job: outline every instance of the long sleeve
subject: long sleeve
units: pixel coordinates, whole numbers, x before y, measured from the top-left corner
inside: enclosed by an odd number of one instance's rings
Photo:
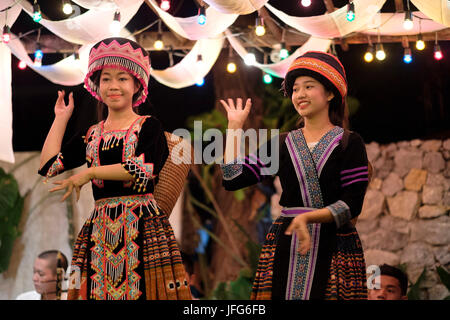
[[[169,155],[169,151],[161,122],[156,118],[152,116],[147,118],[143,124],[139,134],[136,150],[134,156],[127,158],[122,161],[122,166],[134,177],[136,186],[140,189],[146,190],[149,181],[153,180],[155,186],[158,180],[158,175],[164,165],[166,160]]]
[[[327,207],[332,213],[338,229],[360,214],[362,207],[366,190],[369,182],[368,175],[368,160],[365,145],[362,138],[356,133],[352,132],[349,136],[348,144],[344,151],[343,158],[339,175],[340,177],[341,191],[339,200]]]
[[[222,184],[225,189],[229,191],[233,191],[253,185],[262,181],[269,176],[273,176],[278,172],[279,158],[279,147],[286,136],[286,134],[281,134],[273,138],[255,152],[243,158],[239,158],[232,162],[221,165],[223,176]]]
[[[82,165],[86,162],[86,146],[84,136],[84,131],[80,131],[71,138],[65,143],[61,146],[61,151],[50,159],[44,165],[38,172],[39,174],[48,178],[53,177],[65,171],[78,167]]]

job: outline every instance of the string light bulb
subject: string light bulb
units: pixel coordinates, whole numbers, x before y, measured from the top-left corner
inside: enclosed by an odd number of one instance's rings
[[[236,72],[237,68],[236,64],[234,62],[230,61],[227,65],[227,72],[232,74],[232,73]]]
[[[42,17],[39,4],[38,4],[36,0],[35,1],[33,5],[33,21],[38,23],[39,22],[41,21]]]
[[[386,54],[383,47],[382,43],[377,43],[376,46],[376,58],[380,61],[381,61],[385,60],[386,56]]]
[[[412,62],[412,56],[411,49],[409,47],[405,47],[407,48],[404,48],[404,52],[403,61],[408,64]]]
[[[273,79],[271,75],[267,73],[264,73],[263,77],[263,81],[265,84],[269,84],[272,83]]]
[[[205,7],[201,6],[198,11],[198,15],[197,20],[198,24],[203,25],[206,23],[206,11]]]
[[[162,34],[160,33],[158,33],[157,38],[154,43],[153,46],[155,50],[160,51],[164,48],[164,42],[162,40]]]
[[[10,29],[8,25],[5,25],[3,29],[2,38],[2,42],[6,44],[10,42],[11,38]]]
[[[27,66],[26,62],[22,60],[20,60],[19,64],[18,62],[18,67],[20,70],[24,70]]]
[[[38,67],[42,66],[43,53],[40,46],[39,41],[36,45],[36,49],[34,55],[34,65]]]
[[[352,1],[347,4],[347,12],[346,19],[350,22],[354,21],[355,19],[355,7]]]
[[[168,0],[161,0],[160,7],[162,10],[167,11],[170,9],[171,5],[170,6],[170,1]]]
[[[263,36],[265,34],[266,30],[265,31],[264,21],[262,17],[258,15],[257,19],[256,17],[255,30],[255,34],[258,36]]]
[[[110,31],[114,36],[118,36],[120,34],[121,26],[120,24],[121,16],[119,11],[116,11],[114,15],[113,21],[111,22],[110,27]]]
[[[204,82],[204,78],[202,78],[196,81],[196,85],[200,87],[204,85],[205,81]]]
[[[419,33],[418,38],[416,42],[416,49],[421,51],[425,49],[425,43],[422,38],[422,34],[420,34]]]
[[[250,52],[248,52],[244,57],[244,63],[249,66],[253,66],[256,62],[256,58],[254,53]]]
[[[369,44],[369,45],[365,54],[364,55],[364,60],[369,63],[373,61],[374,57],[374,49],[372,44]]]
[[[67,15],[69,15],[73,12],[73,8],[71,4],[67,0],[63,0],[63,4],[62,8],[63,12]]]
[[[440,60],[444,57],[443,56],[442,52],[438,43],[437,35],[437,31],[435,34],[434,55],[434,58],[439,61]]]
[[[408,10],[405,13],[405,18],[403,22],[403,27],[405,30],[409,30],[413,29],[414,23],[413,24],[412,12]]]
[[[311,4],[311,0],[301,0],[301,3],[303,7],[309,7]]]
[[[285,42],[282,42],[281,45],[281,47],[279,55],[281,60],[282,60],[288,57],[289,56],[289,52],[286,48]]]

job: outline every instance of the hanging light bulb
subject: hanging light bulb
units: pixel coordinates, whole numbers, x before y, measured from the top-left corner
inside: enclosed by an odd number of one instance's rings
[[[411,62],[412,62],[412,56],[411,49],[408,47],[407,46],[404,50],[404,52],[403,61],[408,64]]]
[[[41,49],[41,47],[39,43],[37,43],[36,48],[34,55],[34,65],[39,67],[42,66],[43,53]]]
[[[435,44],[434,47],[434,58],[437,60],[441,60],[443,57],[443,55],[439,45],[437,44]]]
[[[119,11],[116,11],[114,15],[113,21],[111,22],[110,27],[110,31],[114,36],[118,36],[120,34],[121,26],[120,24],[121,16]]]
[[[424,50],[425,46],[425,42],[423,41],[421,33],[420,35],[419,33],[418,38],[416,42],[416,49],[422,51],[420,50]]]
[[[205,81],[204,82],[204,78],[199,79],[196,83],[196,85],[200,87],[204,85]]]
[[[158,33],[157,38],[154,43],[153,46],[155,50],[160,51],[164,48],[164,42],[162,40],[162,34],[160,33]]]
[[[376,46],[376,58],[381,61],[385,59],[386,58],[386,54],[381,43],[377,43]]]
[[[264,73],[263,77],[263,81],[265,84],[269,84],[271,83],[273,79],[271,75],[267,73]]]
[[[372,45],[370,44],[368,47],[368,48],[364,56],[364,60],[369,63],[373,61],[374,57],[374,49]]]
[[[36,0],[35,1],[33,5],[33,20],[38,23],[42,18],[42,17],[39,4],[38,5]]]
[[[24,70],[27,66],[26,62],[22,60],[18,63],[18,67],[20,70]]]
[[[198,24],[203,25],[206,23],[206,11],[205,7],[201,6],[198,11],[198,15],[197,20]]]
[[[66,0],[63,0],[63,4],[62,8],[63,12],[67,15],[69,15],[73,12],[73,8],[71,4],[70,5],[70,1]]]
[[[2,42],[8,44],[11,39],[10,29],[8,25],[5,25],[3,29],[2,38]]]
[[[234,62],[230,61],[227,65],[227,71],[228,73],[232,73],[236,72],[237,68],[236,64]]]
[[[254,53],[249,52],[245,55],[244,59],[244,63],[249,66],[251,66],[255,64],[256,62],[256,58]]]
[[[355,17],[355,7],[353,3],[354,2],[351,2],[347,4],[347,13],[346,17],[349,22],[354,21]]]
[[[301,0],[301,3],[303,7],[309,7],[311,4],[311,0]]]
[[[161,0],[160,7],[162,10],[167,11],[170,9],[170,1],[168,0]]]
[[[281,47],[279,55],[281,60],[282,60],[288,57],[289,56],[289,52],[286,48],[285,42],[282,42],[281,45]]]
[[[255,34],[258,36],[262,36],[264,35],[266,31],[265,29],[264,22],[263,18],[258,15],[257,19],[256,17],[255,30]]]
[[[405,30],[409,30],[413,29],[414,23],[413,24],[412,12],[408,10],[408,11],[405,12],[405,18],[403,22],[403,27]]]

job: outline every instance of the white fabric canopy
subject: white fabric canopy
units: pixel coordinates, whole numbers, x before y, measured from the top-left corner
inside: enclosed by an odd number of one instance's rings
[[[206,3],[217,10],[223,13],[232,14],[239,14],[243,15],[245,14],[249,14],[259,9],[266,4],[269,0],[202,0]]]
[[[280,78],[284,78],[287,71],[292,62],[299,56],[308,51],[321,51],[326,52],[331,44],[331,40],[327,39],[323,39],[311,37],[306,42],[287,58],[279,62],[271,64],[265,64],[255,63],[254,66],[261,69],[265,72]],[[227,30],[226,34],[229,41],[234,50],[242,57],[243,59],[248,52],[237,37],[232,36],[230,32]]]
[[[191,51],[176,65],[163,70],[151,70],[151,75],[159,82],[165,85],[176,89],[194,85],[207,74],[215,63],[222,49],[224,39],[222,35],[214,39],[205,39],[197,41]],[[197,57],[200,53],[202,57],[203,64],[199,65],[197,62]]]
[[[445,26],[450,27],[450,0],[410,0],[420,11],[433,20]]]
[[[192,40],[196,40],[216,37],[227,29],[236,20],[239,15],[235,14],[225,14],[218,11],[212,7],[206,8],[206,23],[203,25],[198,24],[197,20],[197,16],[182,18],[175,17],[161,9],[157,3],[153,0],[149,0],[149,2],[156,11],[165,24],[173,31],[183,37]]]
[[[39,23],[61,38],[69,42],[79,44],[88,44],[95,43],[105,38],[112,36],[109,28],[110,24],[113,20],[116,9],[114,8],[105,9],[101,8],[94,8],[82,14],[64,20],[54,21],[42,19]],[[144,0],[116,0],[121,15],[121,19],[120,23],[122,28],[131,20],[138,10]],[[23,1],[19,3],[27,13],[31,16],[33,15],[32,5],[28,1]]]
[[[72,0],[72,2],[84,8],[89,9],[107,9],[105,10],[111,9],[115,9],[117,6],[115,0]]]
[[[354,0],[353,2],[355,6],[355,17],[354,21],[350,22],[346,20],[347,8],[345,6],[337,10],[332,13],[328,13],[323,15],[307,17],[297,17],[288,15],[268,4],[265,5],[267,9],[271,11],[276,16],[285,23],[295,29],[315,37],[326,38],[339,38],[351,33],[357,31],[369,23],[381,8],[386,0]]]
[[[426,15],[419,11],[415,11],[413,14],[414,27],[410,30],[403,29],[404,13],[380,13],[379,25],[371,25],[367,27],[368,30],[364,31],[365,34],[377,35],[378,33],[377,27],[379,26],[380,35],[390,35],[394,36],[409,35],[416,35],[420,33],[425,33],[438,31],[446,28],[446,27],[432,20],[429,20]],[[422,18],[420,25],[419,23],[419,19],[418,17]]]

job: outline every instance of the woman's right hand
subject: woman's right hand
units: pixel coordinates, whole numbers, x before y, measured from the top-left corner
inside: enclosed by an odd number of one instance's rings
[[[242,128],[249,114],[251,107],[251,99],[249,98],[247,99],[244,108],[243,105],[243,101],[241,98],[237,98],[236,103],[231,99],[227,99],[227,103],[225,100],[220,100],[221,104],[223,105],[227,113],[228,123],[228,128],[238,129]]]
[[[68,121],[70,118],[72,114],[74,107],[73,93],[71,92],[69,95],[68,104],[66,105],[64,100],[65,92],[64,90],[60,90],[62,91],[58,91],[58,96],[57,100],[55,104],[54,113],[55,111],[55,117],[58,118]]]

